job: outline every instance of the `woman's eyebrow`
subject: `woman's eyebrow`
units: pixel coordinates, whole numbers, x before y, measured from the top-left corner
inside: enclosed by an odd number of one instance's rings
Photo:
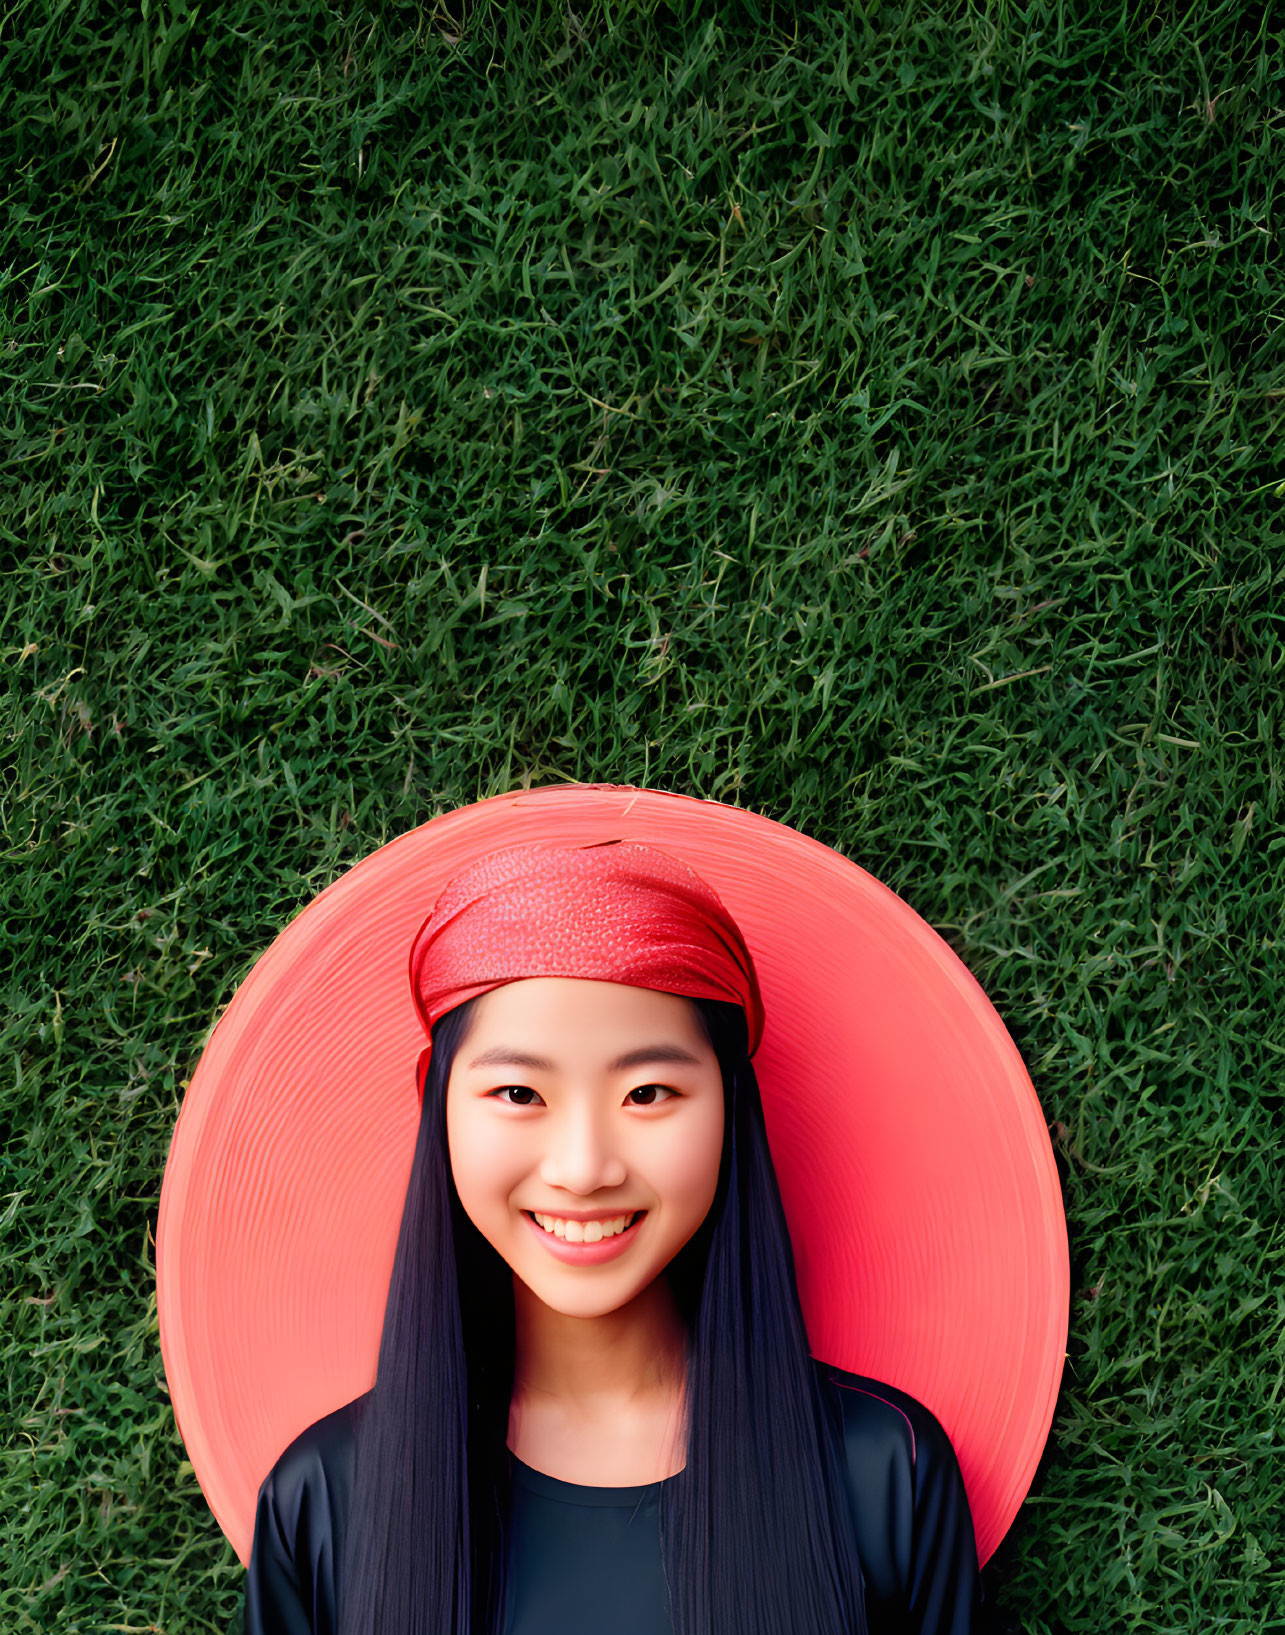
[[[624,1054],[609,1064],[608,1072],[619,1073],[640,1066],[662,1063],[678,1063],[699,1065],[699,1058],[681,1046],[669,1043],[644,1046]],[[490,1066],[514,1066],[549,1072],[555,1071],[555,1063],[546,1058],[513,1047],[497,1046],[484,1052],[470,1062],[470,1068]]]
[[[610,1064],[609,1072],[622,1072],[635,1067],[657,1063],[679,1063],[699,1065],[699,1059],[685,1048],[671,1044],[659,1044],[640,1048],[622,1055]]]
[[[471,1068],[497,1065],[520,1066],[542,1071],[553,1071],[555,1064],[547,1059],[515,1048],[497,1046],[486,1051],[469,1063]]]

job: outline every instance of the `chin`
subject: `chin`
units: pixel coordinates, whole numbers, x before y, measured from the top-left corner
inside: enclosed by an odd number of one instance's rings
[[[627,1305],[641,1293],[642,1289],[631,1280],[627,1285],[601,1286],[595,1288],[546,1278],[526,1278],[520,1270],[517,1275],[529,1292],[548,1309],[564,1316],[579,1318],[595,1318],[609,1315]]]

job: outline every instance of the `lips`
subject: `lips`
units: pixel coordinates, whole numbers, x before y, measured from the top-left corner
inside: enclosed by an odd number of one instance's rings
[[[528,1227],[548,1252],[564,1263],[584,1266],[597,1265],[615,1258],[626,1250],[635,1239],[647,1212],[623,1212],[614,1216],[600,1215],[588,1220],[523,1211]]]

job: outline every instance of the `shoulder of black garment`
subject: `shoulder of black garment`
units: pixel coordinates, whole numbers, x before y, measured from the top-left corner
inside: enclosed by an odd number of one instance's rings
[[[971,1635],[979,1601],[978,1573],[972,1524],[959,1468],[948,1437],[934,1416],[912,1396],[885,1384],[818,1362],[817,1371],[843,1477],[852,1534],[865,1581],[870,1635]],[[244,1635],[335,1635],[336,1563],[340,1558],[352,1486],[357,1426],[364,1396],[315,1422],[284,1451],[259,1490],[252,1561],[248,1575]]]

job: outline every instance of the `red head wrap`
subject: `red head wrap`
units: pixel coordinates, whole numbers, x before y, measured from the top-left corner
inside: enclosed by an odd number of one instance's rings
[[[414,1003],[427,1032],[443,1014],[492,989],[525,978],[556,976],[604,981],[738,1004],[746,1016],[750,1053],[756,1049],[763,1031],[763,1008],[752,959],[738,928],[715,893],[685,864],[655,848],[629,842],[609,842],[575,848],[543,842],[493,852],[446,884],[411,948],[410,975]],[[421,1094],[430,1053],[420,1059]]]

